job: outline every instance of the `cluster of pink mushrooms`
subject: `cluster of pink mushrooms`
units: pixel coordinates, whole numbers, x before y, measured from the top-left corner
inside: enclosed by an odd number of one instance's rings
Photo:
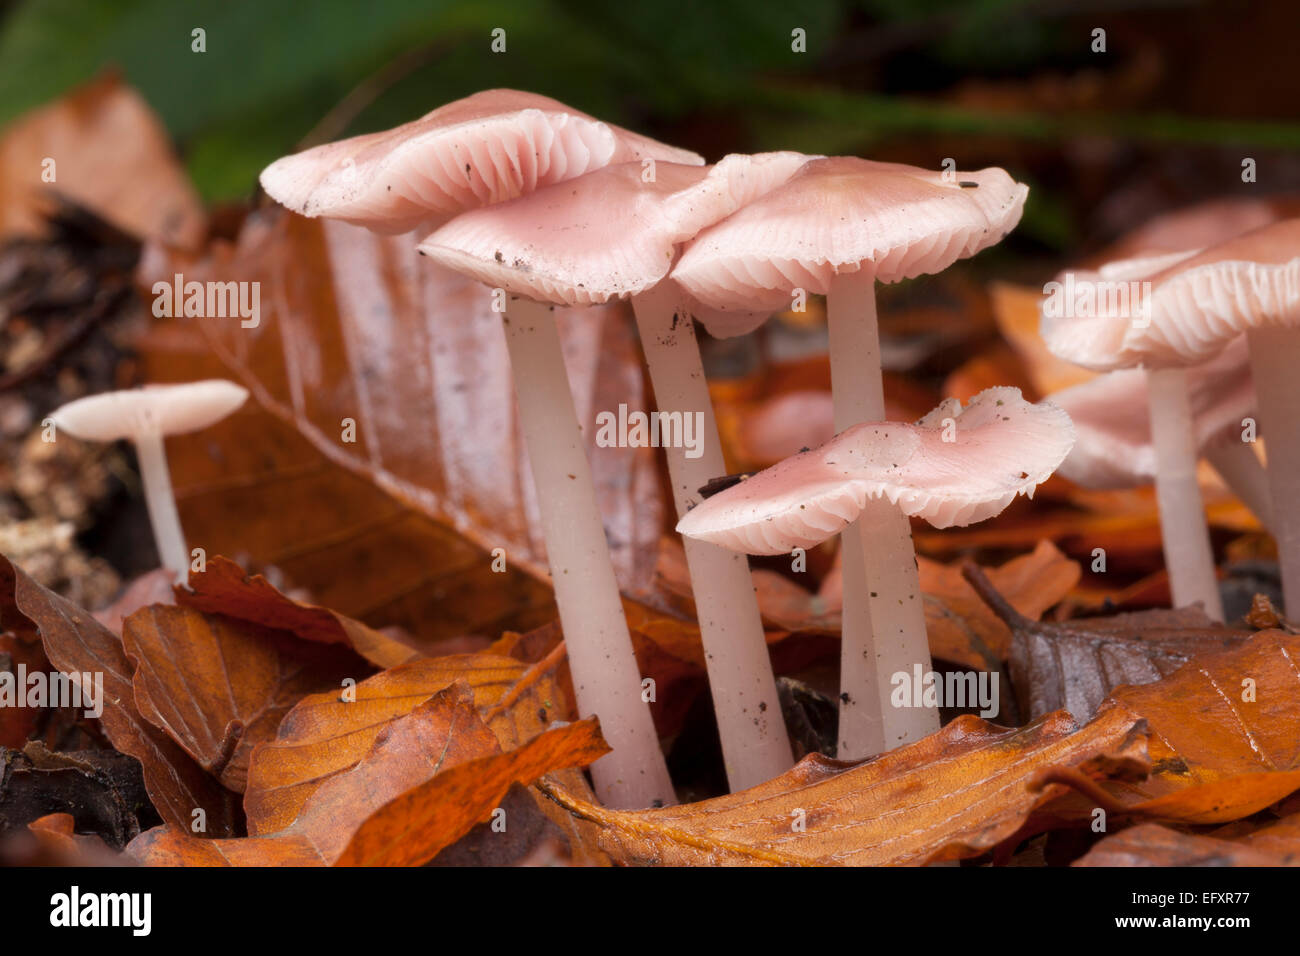
[[[1288,323],[1300,310],[1300,226],[1284,223],[1212,249],[1111,264],[1109,273],[1151,279],[1150,322],[1114,311],[1079,319],[1044,318],[1043,332],[1054,352],[1094,369],[1118,370],[1050,403],[1030,404],[1013,388],[990,388],[964,405],[951,399],[914,424],[885,421],[874,286],[941,271],[1001,240],[1019,221],[1028,190],[1000,169],[942,172],[853,158],[780,153],[728,156],[717,163],[615,127],[545,97],[498,89],[456,101],[404,126],[317,147],[272,163],[260,177],[267,194],[301,216],[336,218],[387,234],[408,233],[428,267],[472,276],[497,294],[579,712],[598,716],[612,751],[591,768],[598,795],[611,807],[647,807],[676,801],[642,688],[552,312],[624,298],[632,304],[659,410],[705,415],[703,453],[665,449],[696,604],[728,781],[737,791],[787,771],[793,761],[746,555],[791,553],[840,535],[844,586],[839,757],[860,759],[920,738],[940,724],[935,708],[890,706],[890,674],[931,668],[910,517],[944,528],[985,520],[1044,481],[1063,463],[1083,480],[1157,481],[1176,603],[1200,602],[1221,615],[1194,471],[1203,450],[1278,533],[1286,595],[1300,605],[1300,508],[1289,485],[1300,480],[1300,440],[1270,431],[1268,478],[1250,449],[1229,448],[1222,435],[1254,402],[1247,350],[1264,423],[1285,421],[1300,382],[1288,381],[1287,365],[1300,343]],[[811,293],[827,296],[835,438],[706,498],[701,490],[726,471],[692,318],[717,337],[743,335]],[[1126,435],[1136,451],[1122,464],[1077,445],[1069,408],[1099,409],[1086,435],[1109,429]],[[185,554],[180,532],[150,502],[168,568]]]

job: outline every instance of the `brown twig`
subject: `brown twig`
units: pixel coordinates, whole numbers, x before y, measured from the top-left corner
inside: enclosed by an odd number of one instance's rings
[[[980,567],[971,561],[965,561],[962,566],[961,572],[964,579],[969,583],[981,600],[1013,631],[1032,628],[1034,622],[1023,615],[1006,600],[994,586]]]

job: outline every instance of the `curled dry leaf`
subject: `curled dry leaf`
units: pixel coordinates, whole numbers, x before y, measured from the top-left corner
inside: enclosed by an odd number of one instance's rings
[[[319,647],[272,628],[183,607],[156,605],[136,611],[123,624],[123,646],[136,667],[133,682],[136,704],[147,720],[162,728],[204,768],[230,790],[244,792],[251,752],[257,743],[273,739],[281,720],[302,697],[366,673],[364,662],[345,647]]]
[[[1300,637],[1277,631],[1263,631],[1230,650],[1200,653],[1170,676],[1154,683],[1119,688],[1100,709],[1096,720],[1114,719],[1116,713],[1128,719],[1145,719],[1150,727],[1151,776],[1142,782],[1112,780],[1097,784],[1057,767],[1043,776],[1040,783],[1067,783],[1079,792],[1065,795],[1042,809],[1044,818],[1079,821],[1087,818],[1098,805],[1112,815],[1197,824],[1227,823],[1259,812],[1300,790],[1300,724],[1293,707],[1299,676],[1294,663],[1300,653]]]
[[[1140,824],[1104,838],[1072,865],[1081,867],[1154,866],[1202,866],[1225,867],[1260,866],[1300,866],[1300,817],[1292,816],[1238,837],[1190,834],[1156,824]]]
[[[275,738],[254,749],[244,803],[250,835],[270,834],[289,825],[321,783],[357,765],[386,726],[409,712],[419,703],[458,680],[472,689],[475,705],[504,750],[514,749],[544,730],[551,721],[570,718],[570,708],[558,674],[563,664],[563,646],[556,642],[530,664],[496,654],[463,654],[413,661],[377,674],[357,684],[346,698],[338,691],[304,697],[282,722]],[[564,832],[574,861],[589,863],[604,862],[589,829],[531,790],[527,796]],[[555,775],[569,790],[591,795],[586,779],[577,771],[561,770]]]
[[[339,690],[306,696],[285,716],[274,739],[259,744],[253,753],[245,802],[250,835],[263,835],[285,829],[299,814],[306,802],[325,782],[355,766],[366,755],[382,731],[431,696],[458,681],[470,689],[475,707],[484,715],[498,708],[529,671],[527,664],[508,658],[481,653],[419,660],[381,672],[358,683],[346,699]],[[535,681],[513,700],[529,695],[521,707],[498,709],[488,722],[503,747],[514,747],[546,726],[559,699],[549,675]]]
[[[39,635],[50,663],[64,674],[102,673],[104,710],[99,722],[115,748],[140,760],[149,797],[165,822],[189,829],[195,810],[204,810],[208,834],[227,835],[242,828],[242,815],[236,796],[212,777],[167,734],[144,718],[136,707],[132,683],[133,668],[118,637],[94,619],[91,614],[38,585],[5,557],[0,556],[0,621],[7,630]]]
[[[915,865],[977,856],[1015,833],[1032,810],[1051,796],[1027,787],[1039,767],[1062,765],[1076,767],[1106,755],[1116,763],[1146,752],[1141,722],[1115,711],[1081,729],[1064,712],[1050,715],[1025,728],[1007,730],[973,717],[960,717],[929,737],[861,764],[846,764],[812,754],[790,771],[760,786],[712,800],[663,809],[632,812],[608,810],[577,799],[555,787],[545,787],[553,799],[600,827],[602,845],[619,862],[659,865]]]
[[[1196,782],[1208,782],[1238,773],[1257,771],[1290,771],[1300,769],[1300,717],[1293,708],[1300,686],[1300,637],[1276,629],[1255,634],[1236,648],[1200,655],[1162,682],[1119,689],[1114,695],[1115,706],[1149,721],[1153,736],[1152,755],[1158,757],[1161,750],[1182,764],[1183,772]]]
[[[974,591],[1010,631],[1010,674],[1022,712],[1032,719],[1058,709],[1067,709],[1078,721],[1090,720],[1110,694],[1119,686],[1148,684],[1170,675],[1198,653],[1238,647],[1252,632],[1228,628],[1211,620],[1199,607],[1173,610],[1152,610],[1061,622],[1036,621],[1023,614],[1004,597],[991,577],[972,564],[961,570]]]
[[[248,575],[236,563],[218,555],[209,559],[205,571],[190,571],[188,589],[177,588],[177,599],[181,605],[212,614],[218,614],[289,632],[306,641],[346,645],[378,667],[389,669],[421,655],[419,649],[328,608],[296,601],[282,593],[261,575]]]
[[[413,865],[426,862],[490,813],[514,782],[527,783],[554,769],[588,764],[607,751],[594,719],[549,730],[516,749],[502,754],[494,734],[477,714],[471,689],[463,682],[447,687],[383,729],[364,758],[351,769],[324,782],[309,798],[291,825],[274,834],[240,839],[198,840],[177,827],[163,826],[141,835],[128,846],[128,852],[148,865],[328,865],[363,862],[370,865]]]
[[[22,116],[8,127],[0,141],[0,237],[44,234],[46,227],[41,213],[42,189],[57,191],[94,211],[112,224],[140,238],[150,238],[189,248],[199,244],[207,226],[201,201],[177,159],[161,122],[140,96],[112,74],[105,74],[50,104]],[[39,175],[49,158],[57,159],[56,180],[47,186]]]

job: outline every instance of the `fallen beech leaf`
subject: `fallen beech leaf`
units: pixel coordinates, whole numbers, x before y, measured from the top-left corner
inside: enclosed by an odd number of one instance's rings
[[[1300,825],[1294,816],[1241,838],[1230,840],[1214,836],[1188,834],[1156,824],[1140,824],[1106,837],[1072,865],[1083,867],[1152,866],[1203,866],[1226,867],[1257,866],[1300,866]]]
[[[205,572],[190,571],[189,590],[177,588],[176,597],[181,605],[290,632],[303,640],[349,646],[379,668],[393,667],[420,656],[421,650],[327,608],[295,601],[279,591],[261,575],[248,575],[235,562],[218,555],[208,559]]]
[[[132,682],[133,668],[118,637],[96,621],[91,614],[36,584],[6,558],[0,555],[0,623],[9,630],[38,631],[51,665],[65,673],[101,673],[103,677],[104,710],[99,722],[115,748],[140,760],[149,797],[165,822],[186,828],[187,833],[197,809],[204,810],[208,835],[230,834],[242,828],[242,815],[235,795],[206,773],[190,755],[161,730],[142,717],[135,704]]]
[[[138,610],[123,623],[123,647],[136,667],[133,682],[136,705],[146,718],[163,729],[226,788],[240,793],[245,789],[249,758],[256,743],[272,739],[282,718],[301,698],[365,673],[363,662],[344,647],[322,648],[269,628],[184,607],[157,605]]]
[[[600,735],[596,719],[590,719],[545,732],[513,751],[452,766],[449,759],[442,761],[443,771],[423,784],[402,794],[370,817],[357,830],[336,864],[341,866],[420,865],[467,832],[504,797],[512,783],[529,783],[552,770],[590,763],[609,751]]]
[[[1297,673],[1294,662],[1300,650],[1300,638],[1277,631],[1263,631],[1230,650],[1199,654],[1169,677],[1143,686],[1121,686],[1099,710],[1096,720],[1110,719],[1117,713],[1130,720],[1145,719],[1150,727],[1151,776],[1142,781],[1112,780],[1099,784],[1059,767],[1044,772],[1042,783],[1066,783],[1078,792],[1062,796],[1042,809],[1040,816],[1057,821],[1082,821],[1099,805],[1111,814],[1196,824],[1224,823],[1257,813],[1300,790],[1300,735],[1293,706]]]
[[[1153,741],[1159,741],[1171,757],[1180,761],[1189,777],[1196,782],[1208,782],[1239,773],[1258,771],[1290,771],[1300,769],[1300,716],[1294,710],[1300,676],[1296,663],[1300,658],[1300,637],[1276,629],[1257,633],[1233,649],[1198,655],[1174,674],[1157,683],[1119,689],[1113,696],[1115,708],[1149,720],[1153,739],[1152,755],[1159,753]]]
[[[157,116],[136,92],[109,72],[58,99],[15,120],[0,138],[0,237],[44,235],[47,229],[41,211],[42,190],[54,190],[88,207],[114,225],[142,239],[151,238],[189,248],[198,245],[207,227],[200,199],[180,165]],[[39,175],[47,157],[57,159],[57,179],[47,186]]]
[[[497,635],[507,627],[535,627],[556,617],[550,590],[508,562],[506,573],[493,572],[491,556],[417,510],[398,503],[365,478],[326,458],[290,425],[250,401],[233,416],[202,432],[167,439],[167,453],[183,523],[190,543],[203,546],[209,555],[230,554],[243,566],[273,569],[296,588],[308,590],[316,603],[374,627],[399,626],[427,655],[448,654],[446,646],[468,634]],[[145,343],[146,381],[189,381],[230,375],[195,326],[168,322],[155,328]]]
[[[758,787],[695,804],[638,812],[612,811],[572,797],[557,788],[542,786],[564,807],[601,827],[602,844],[618,862],[656,865],[914,865],[978,856],[1014,833],[1034,808],[1052,797],[1027,789],[1037,767],[1076,766],[1103,755],[1145,750],[1141,723],[1115,712],[1080,729],[1067,714],[1057,712],[1021,729],[1007,730],[970,716],[960,717],[935,734],[864,763],[846,764],[815,755],[805,757],[794,769]]]
[[[1121,685],[1147,685],[1171,674],[1198,653],[1240,646],[1250,635],[1250,631],[1229,629],[1212,621],[1199,607],[1173,610],[1152,610],[1056,623],[1031,620],[1009,604],[985,573],[971,564],[962,571],[985,603],[1010,629],[1012,636],[1009,670],[1022,713],[1033,719],[1055,710],[1066,709],[1079,721],[1089,721],[1114,689]]]
[[[353,700],[344,700],[339,690],[305,696],[285,716],[274,739],[260,743],[253,751],[244,801],[250,835],[264,835],[284,829],[297,817],[305,804],[324,782],[350,769],[366,756],[379,734],[394,721],[408,715],[418,704],[460,680],[472,691],[475,707],[483,714],[500,704],[529,671],[527,664],[485,653],[416,660],[368,678],[355,685]],[[520,705],[526,725],[518,728],[510,708],[493,717],[490,724],[502,746],[511,747],[545,727],[560,701],[553,682],[546,676],[529,687],[532,692]]]
[[[500,753],[495,736],[475,711],[472,690],[462,682],[444,689],[383,729],[365,758],[353,768],[322,783],[290,826],[272,835],[239,839],[199,840],[172,826],[157,827],[132,841],[127,852],[149,865],[332,865],[338,862],[357,862],[359,853],[373,865],[421,864],[461,836],[496,806],[513,782],[527,783],[554,768],[587,764],[607,752],[594,719],[546,731],[516,750]],[[388,838],[400,834],[400,845],[388,845]]]
[[[500,316],[493,312],[490,289],[420,258],[410,236],[382,237],[343,222],[302,218],[277,208],[250,215],[234,248],[214,248],[205,262],[186,264],[186,278],[261,282],[261,316],[257,327],[244,328],[239,321],[202,321],[199,326],[215,351],[265,408],[291,424],[328,458],[364,476],[388,494],[452,528],[486,552],[501,546],[511,563],[545,581],[547,570],[530,472],[524,456]],[[663,512],[654,448],[596,448],[595,414],[604,410],[645,408],[645,389],[635,338],[623,307],[556,310],[579,421],[583,425],[614,564],[624,589],[634,592],[650,582]],[[174,264],[152,255],[146,281],[171,280]],[[355,442],[341,442],[341,422],[348,417],[356,422]]]

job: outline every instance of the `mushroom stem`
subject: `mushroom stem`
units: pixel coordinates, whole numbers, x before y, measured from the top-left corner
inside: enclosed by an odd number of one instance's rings
[[[1229,437],[1211,443],[1204,451],[1204,456],[1232,492],[1254,515],[1264,528],[1272,530],[1273,526],[1272,503],[1269,490],[1267,474],[1252,444]]]
[[[189,553],[181,526],[167,464],[163,436],[159,430],[146,430],[136,436],[135,444],[147,507],[161,566],[171,571],[182,580],[186,579],[190,561]]]
[[[1174,607],[1182,607],[1201,602],[1208,616],[1219,622],[1224,619],[1204,508],[1196,473],[1197,456],[1185,368],[1149,369],[1148,384],[1151,428],[1156,457],[1156,486],[1164,556],[1169,575]]]
[[[613,751],[591,765],[596,792],[607,807],[640,808],[677,802],[642,686],[596,498],[592,476],[571,393],[552,307],[519,296],[509,299],[504,322],[522,428],[530,462],[557,606],[566,644],[579,713],[599,716],[603,735]]]
[[[843,610],[841,668],[841,693],[838,758],[863,758],[924,737],[940,728],[937,710],[912,700],[913,706],[891,707],[887,690],[895,673],[911,675],[916,664],[929,673],[931,664],[916,557],[908,518],[884,498],[868,502],[860,518],[841,534],[843,553]],[[867,269],[834,276],[827,298],[830,358],[836,433],[856,423],[886,420],[873,273]]]
[[[1291,328],[1259,328],[1247,332],[1254,384],[1258,400],[1261,428],[1266,440],[1267,471],[1273,509],[1272,529],[1278,549],[1284,608],[1292,619],[1300,618],[1300,503],[1300,426],[1300,391],[1295,378],[1300,356],[1300,336]]]
[[[728,782],[732,791],[742,790],[774,778],[792,767],[793,757],[746,555],[700,541],[684,538],[684,544]],[[631,299],[660,414],[681,415],[677,438],[695,434],[696,447],[687,448],[684,439],[664,446],[678,517],[702,500],[698,489],[726,469],[692,318],[678,308],[671,290],[662,284]]]

